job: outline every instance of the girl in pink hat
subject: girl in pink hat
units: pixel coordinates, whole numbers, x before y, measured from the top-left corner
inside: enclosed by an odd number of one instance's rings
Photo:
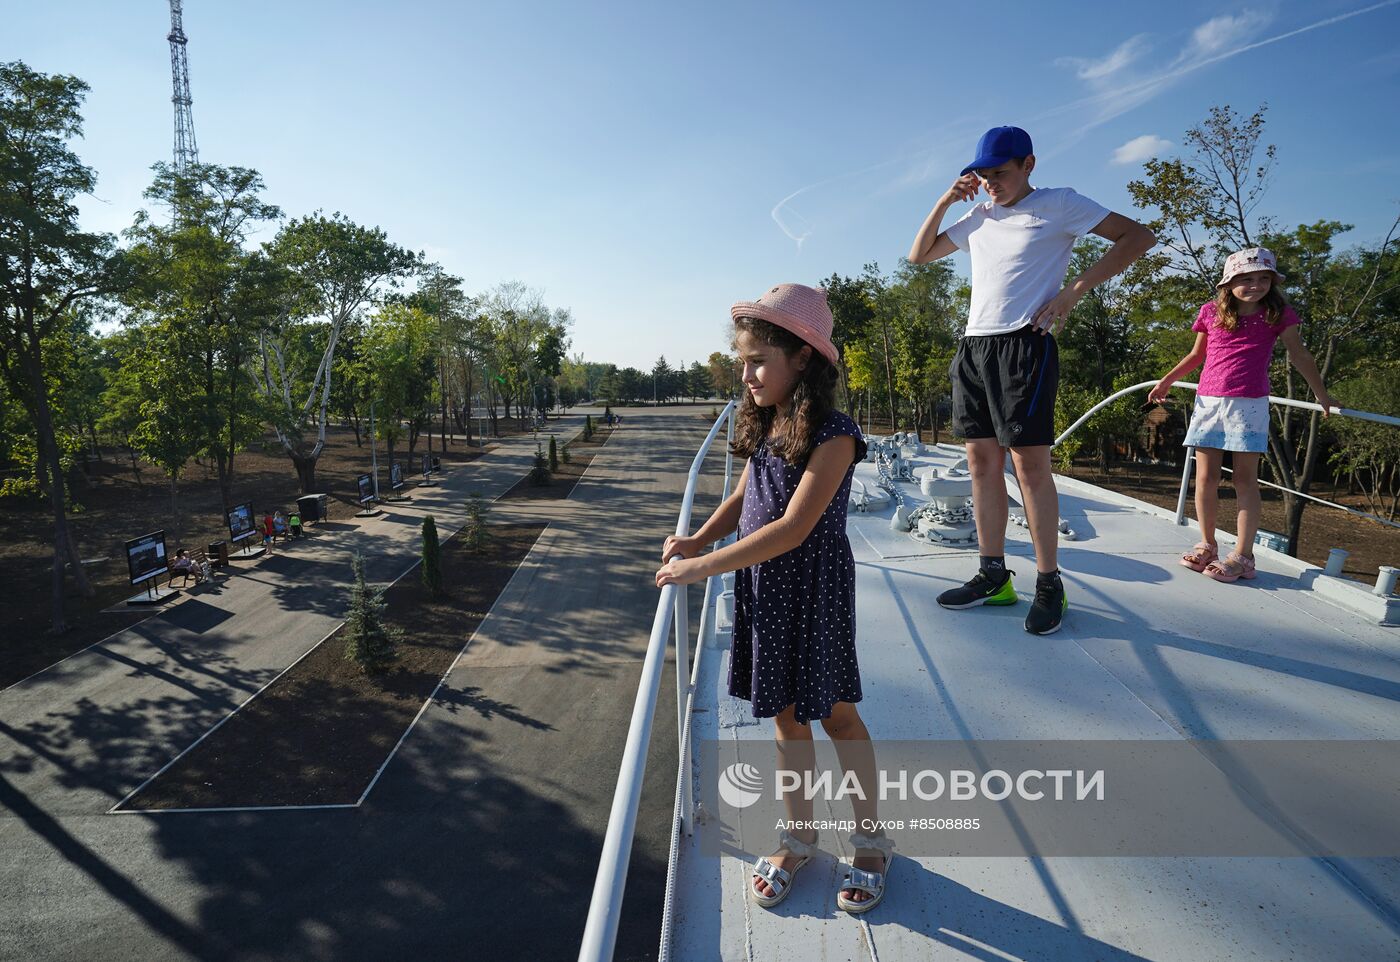
[[[732,696],[749,700],[754,718],[775,718],[778,769],[808,772],[816,763],[809,720],[820,719],[846,771],[868,787],[868,800],[852,799],[858,831],[850,837],[856,856],[835,897],[839,908],[856,914],[870,910],[882,899],[895,843],[876,827],[874,746],[854,704],[863,699],[855,645],[855,568],[846,532],[847,503],[855,464],[864,459],[866,445],[854,420],[834,409],[838,354],[831,338],[833,322],[824,291],[796,284],[776,285],[755,301],[736,303],[731,309],[745,389],[737,415],[733,453],[748,460],[737,488],[693,536],[667,538],[655,584],[684,584],[736,570],[733,640],[728,685]],[[787,898],[794,875],[818,850],[812,800],[795,791],[784,798],[790,828],[781,833],[778,851],[757,861],[747,885],[754,903],[769,909]],[[702,549],[737,529],[739,541],[704,555]]]
[[[1256,577],[1253,547],[1260,519],[1259,460],[1267,448],[1269,429],[1269,367],[1275,342],[1282,339],[1291,361],[1313,390],[1326,418],[1333,405],[1314,360],[1298,333],[1299,318],[1277,289],[1283,279],[1272,251],[1257,247],[1240,250],[1227,258],[1215,299],[1202,305],[1192,329],[1198,333],[1193,349],[1150,391],[1149,400],[1158,404],[1166,400],[1173,382],[1204,364],[1184,445],[1195,449],[1196,467],[1195,501],[1202,540],[1182,555],[1180,564],[1224,583]],[[1216,539],[1217,495],[1224,452],[1230,450],[1238,511],[1236,548],[1220,559]]]

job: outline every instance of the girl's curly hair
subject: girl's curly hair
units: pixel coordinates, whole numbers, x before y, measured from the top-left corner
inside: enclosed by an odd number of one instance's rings
[[[783,411],[785,422],[783,433],[770,444],[770,450],[789,464],[803,463],[810,455],[814,437],[834,408],[838,371],[824,355],[813,348],[805,369],[801,371]],[[772,430],[779,406],[761,407],[755,403],[751,393],[745,391],[737,414],[732,454],[746,459],[756,452]],[[808,343],[783,328],[758,318],[740,317],[735,320],[735,337],[745,331],[763,343],[778,348],[791,359]]]
[[[1215,300],[1216,314],[1218,322],[1223,329],[1233,332],[1237,329],[1239,321],[1239,302],[1233,295],[1228,285],[1218,288]],[[1275,327],[1281,322],[1284,310],[1287,306],[1287,301],[1277,288],[1277,282],[1275,279],[1260,303],[1266,312],[1267,323]]]

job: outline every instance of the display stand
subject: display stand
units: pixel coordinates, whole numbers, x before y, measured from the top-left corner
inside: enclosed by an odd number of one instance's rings
[[[359,493],[359,502],[362,506],[362,510],[356,513],[356,517],[363,518],[368,518],[376,516],[382,512],[374,505],[378,495],[377,483],[372,475],[367,474],[358,476],[357,481]]]
[[[157,583],[159,578],[150,578],[147,583],[146,591],[130,597],[124,602],[129,606],[152,606],[161,604],[180,593],[180,590],[168,587],[162,587]]]
[[[410,495],[400,493],[405,484],[403,474],[402,466],[399,461],[395,460],[390,465],[390,475],[391,495],[379,499],[387,503],[397,503],[412,500]]]
[[[417,482],[419,487],[428,486],[435,486],[438,482],[432,477],[433,471],[440,471],[440,459],[429,455],[423,455],[423,467],[421,480]]]
[[[266,554],[267,548],[261,544],[253,545],[255,538],[247,538],[242,541],[240,550],[228,553],[230,562],[237,561],[249,561],[254,560]]]

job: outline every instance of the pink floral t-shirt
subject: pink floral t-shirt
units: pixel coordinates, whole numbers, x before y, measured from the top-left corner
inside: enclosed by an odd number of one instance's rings
[[[1235,331],[1227,330],[1219,324],[1214,301],[1202,305],[1191,330],[1207,334],[1206,360],[1198,385],[1198,395],[1218,397],[1263,397],[1270,394],[1269,367],[1275,342],[1286,327],[1299,324],[1300,320],[1290,305],[1285,307],[1279,325],[1269,325],[1265,309],[1240,318]]]

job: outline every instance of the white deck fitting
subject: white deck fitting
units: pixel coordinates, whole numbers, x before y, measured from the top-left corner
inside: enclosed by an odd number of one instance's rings
[[[1296,562],[1282,571],[1265,560],[1254,583],[1219,584],[1176,563],[1197,535],[1146,506],[1083,484],[1061,486],[1061,514],[1080,538],[1059,543],[1070,608],[1062,631],[1036,638],[1021,628],[1035,576],[1027,530],[1008,525],[1007,556],[1023,600],[1014,607],[949,613],[936,606],[936,593],[963,581],[976,569],[976,549],[930,548],[888,529],[893,504],[878,514],[851,514],[848,529],[857,564],[858,647],[864,694],[860,712],[874,739],[1400,739],[1400,628],[1384,627],[1309,590]],[[836,909],[835,894],[850,849],[844,836],[823,832],[821,857],[798,874],[791,896],[774,911],[762,910],[745,896],[750,866],[757,855],[718,841],[728,854],[719,858],[702,855],[703,834],[724,831],[716,820],[697,818],[694,837],[682,837],[675,883],[673,960],[910,959],[1167,960],[1400,959],[1400,860],[1281,858],[1036,858],[911,858],[897,853],[884,902],[862,920]],[[773,741],[772,720],[753,720],[747,702],[727,696],[728,642],[710,637],[700,673],[692,737]],[[715,773],[695,771],[699,804],[715,812]],[[818,802],[815,818],[850,818],[849,806]],[[914,466],[951,465],[951,454],[933,450]],[[860,464],[856,472],[874,488],[875,465]],[[912,506],[921,502],[916,484],[902,486]]]

